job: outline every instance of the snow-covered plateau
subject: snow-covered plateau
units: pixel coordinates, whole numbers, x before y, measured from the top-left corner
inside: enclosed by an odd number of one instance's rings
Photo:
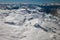
[[[39,6],[40,5],[36,5],[34,4],[35,5],[30,4],[26,5],[28,4],[23,4],[17,5],[19,4],[15,5],[13,4],[12,6],[11,4],[9,5],[10,4],[4,5],[6,4],[2,5],[4,4],[0,4],[1,5],[3,6],[0,6],[0,40],[60,40],[60,8],[55,8],[57,9],[53,8],[56,6],[54,6],[50,8],[48,8],[48,6],[44,8]]]

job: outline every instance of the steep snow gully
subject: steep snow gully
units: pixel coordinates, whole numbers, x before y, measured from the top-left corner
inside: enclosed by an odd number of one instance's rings
[[[18,9],[12,9],[12,7],[11,4],[7,6],[9,9],[0,9],[0,40],[60,40],[60,16],[55,15],[51,14],[52,11],[48,13],[44,11],[45,10],[37,5],[35,5],[35,6],[31,4],[31,5],[28,6],[28,5],[25,4],[23,5],[22,3],[21,6]],[[13,6],[14,8],[16,7],[17,8],[18,6],[15,5]],[[58,10],[58,13],[60,14],[59,10]],[[25,6],[24,5],[25,5]],[[53,13],[54,13],[54,12]]]

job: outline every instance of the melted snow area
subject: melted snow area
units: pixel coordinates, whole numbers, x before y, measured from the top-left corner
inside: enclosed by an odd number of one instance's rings
[[[42,9],[40,7],[36,7],[36,9],[32,9],[26,8],[28,9],[24,8],[20,8],[15,10],[0,10],[0,40],[60,40],[60,18],[56,16],[54,16],[50,14],[46,14],[45,12],[40,12],[36,10]]]

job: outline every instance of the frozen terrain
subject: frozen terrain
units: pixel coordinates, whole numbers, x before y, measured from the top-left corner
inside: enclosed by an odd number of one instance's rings
[[[13,5],[15,6],[9,5],[5,8],[5,7],[1,9],[0,10],[0,40],[60,40],[60,8],[59,10],[58,8],[56,13],[54,12],[56,11],[52,12],[54,14],[51,14],[51,12],[48,12],[48,13],[41,9],[44,9],[42,8],[37,5],[31,5],[33,4],[29,5],[23,5],[25,4],[21,5],[18,7],[18,5]],[[41,12],[41,10],[42,10],[42,11]],[[54,15],[55,14],[57,15]]]

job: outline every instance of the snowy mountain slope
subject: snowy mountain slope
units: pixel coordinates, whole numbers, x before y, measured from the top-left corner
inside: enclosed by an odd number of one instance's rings
[[[24,6],[23,4],[23,7],[19,8],[20,9],[15,9],[11,10],[7,13],[8,12],[3,13],[2,11],[0,14],[0,39],[3,40],[60,40],[60,17],[50,14],[52,13],[47,13],[42,11],[41,12],[42,8],[35,5],[32,5],[31,8],[26,7],[27,5]],[[33,7],[37,7],[33,9],[32,10]],[[1,10],[2,10],[2,9],[1,8]],[[5,11],[6,11],[6,10],[5,9]]]

